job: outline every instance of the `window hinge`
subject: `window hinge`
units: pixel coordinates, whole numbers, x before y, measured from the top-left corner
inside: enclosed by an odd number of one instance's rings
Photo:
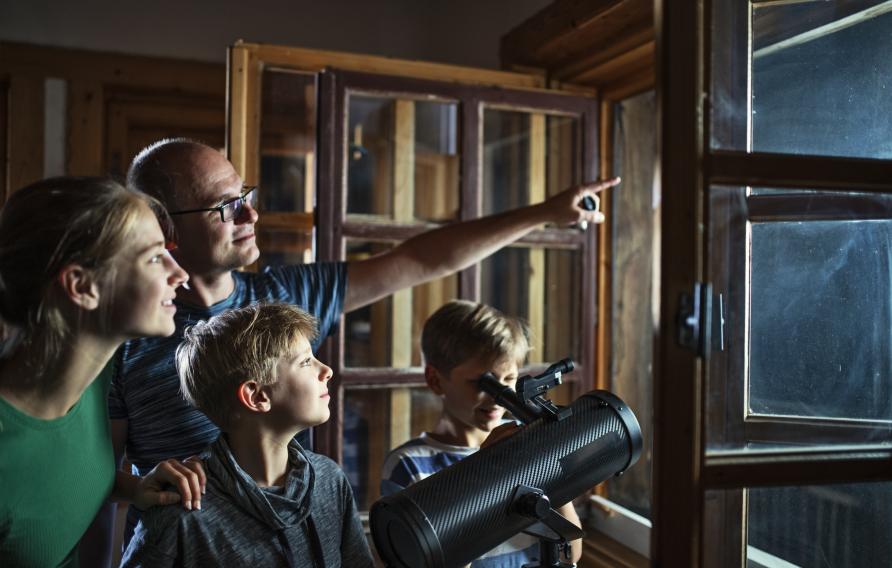
[[[677,341],[679,345],[695,352],[699,358],[708,359],[711,351],[723,351],[725,347],[724,327],[725,323],[725,313],[722,293],[714,296],[711,284],[695,282],[692,294],[682,293],[679,299],[679,306],[676,317],[676,323]]]

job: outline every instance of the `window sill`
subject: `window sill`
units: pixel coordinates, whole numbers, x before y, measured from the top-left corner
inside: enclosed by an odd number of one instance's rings
[[[590,497],[591,510],[587,523],[588,527],[597,531],[618,542],[646,559],[650,558],[650,547],[651,521],[600,496],[594,495]]]

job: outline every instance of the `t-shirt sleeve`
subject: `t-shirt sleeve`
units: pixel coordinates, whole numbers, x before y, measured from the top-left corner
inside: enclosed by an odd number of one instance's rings
[[[319,334],[313,346],[314,350],[329,335],[336,329],[343,310],[347,276],[347,266],[345,262],[323,262],[299,265],[271,267],[266,269],[272,276],[280,280],[291,295],[290,301],[317,318],[319,326]]]
[[[382,496],[387,496],[402,490],[415,482],[416,478],[414,472],[417,471],[409,456],[395,454],[391,454],[385,461],[382,471],[381,492]]]
[[[123,346],[116,351],[112,359],[111,378],[108,395],[108,404],[109,418],[113,420],[120,419],[128,419],[128,414],[123,389],[123,378],[121,372],[123,361]]]

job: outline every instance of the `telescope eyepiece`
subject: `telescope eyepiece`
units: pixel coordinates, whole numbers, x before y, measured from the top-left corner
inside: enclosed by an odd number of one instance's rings
[[[573,372],[575,365],[571,358],[565,358],[553,364],[546,369],[546,374],[550,373],[561,372],[561,374],[567,374]]]

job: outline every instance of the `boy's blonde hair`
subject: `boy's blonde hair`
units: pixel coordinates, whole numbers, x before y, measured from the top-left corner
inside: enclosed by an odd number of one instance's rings
[[[484,359],[494,361],[505,358],[514,361],[521,367],[530,349],[527,325],[520,319],[508,316],[498,310],[487,305],[463,300],[452,300],[441,307],[426,320],[422,333],[421,346],[425,362],[447,376],[457,366],[471,359]]]
[[[181,391],[185,399],[203,412],[220,427],[228,426],[228,419],[236,409],[236,392],[242,383],[251,379],[264,386],[277,383],[277,365],[281,357],[287,354],[302,336],[310,343],[317,335],[317,323],[315,318],[299,308],[284,304],[256,304],[250,306],[225,312],[186,329],[184,339],[176,351],[176,364],[180,379]]]

